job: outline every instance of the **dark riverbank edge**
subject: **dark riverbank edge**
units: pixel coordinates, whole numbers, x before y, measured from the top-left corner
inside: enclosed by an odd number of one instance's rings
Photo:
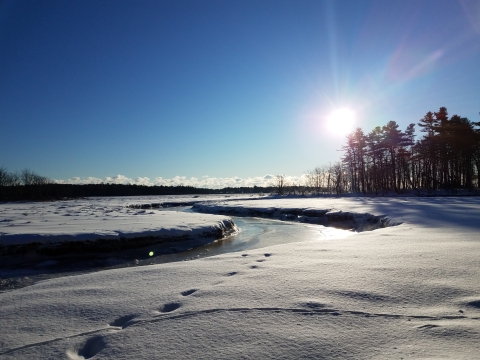
[[[206,203],[198,203],[193,205],[192,210],[198,212],[203,213],[225,215],[244,217],[257,217],[314,224],[359,232],[368,231],[386,227],[400,225],[400,223],[394,221],[383,215],[374,215],[367,213],[346,212],[329,209],[297,208],[253,207],[247,207],[231,205]]]
[[[183,235],[167,236],[156,236],[120,237],[113,239],[98,239],[74,241],[44,242],[32,242],[24,244],[18,244],[0,245],[0,271],[40,267],[49,262],[73,263],[92,262],[102,262],[107,258],[123,258],[130,259],[139,257],[144,258],[155,255],[162,255],[180,252],[221,240],[236,233],[238,229],[232,219],[226,219],[213,226],[209,224],[199,232],[192,234],[187,229]]]

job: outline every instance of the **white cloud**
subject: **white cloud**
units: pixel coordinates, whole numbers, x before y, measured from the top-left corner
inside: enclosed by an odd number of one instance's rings
[[[123,175],[119,174],[112,177],[106,177],[102,179],[94,177],[87,177],[85,178],[75,177],[65,180],[54,180],[58,183],[71,184],[98,184],[102,183],[123,184],[132,184],[150,186],[158,185],[169,186],[191,186],[199,188],[207,188],[216,189],[228,187],[250,187],[257,186],[261,187],[274,185],[275,180],[275,176],[270,174],[262,176],[242,178],[237,176],[221,178],[211,177],[205,175],[200,178],[195,177],[177,176],[170,178],[157,177],[153,180],[147,177],[143,177],[129,178]],[[305,183],[305,175],[299,176],[285,176],[287,183],[300,184]]]
[[[135,184],[140,185],[148,185],[146,186],[152,185],[149,178],[147,177],[138,177],[136,178],[135,179]]]
[[[93,177],[82,178],[78,177],[73,177],[73,178],[66,180],[53,180],[57,183],[74,184],[98,184],[106,181],[99,178]]]

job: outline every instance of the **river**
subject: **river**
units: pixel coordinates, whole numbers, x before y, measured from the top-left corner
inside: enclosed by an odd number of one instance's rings
[[[51,278],[76,275],[89,272],[127,267],[152,265],[180,261],[190,261],[205,257],[234,252],[245,251],[301,241],[334,241],[354,234],[354,232],[315,225],[259,218],[243,217],[231,217],[239,229],[239,232],[224,239],[185,251],[176,253],[154,256],[149,255],[150,249],[137,249],[111,255],[98,255],[74,259],[70,257],[40,262],[31,267],[22,267],[0,270],[0,291],[4,291],[31,285],[36,282]],[[191,207],[180,207],[178,208],[167,208],[163,211],[191,211]]]

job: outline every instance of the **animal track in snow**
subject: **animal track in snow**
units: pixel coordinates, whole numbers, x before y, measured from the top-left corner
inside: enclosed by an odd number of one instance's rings
[[[310,309],[316,310],[317,309],[325,308],[326,305],[317,302],[311,301],[307,302],[302,304],[301,305],[306,307]]]
[[[480,309],[480,300],[473,300],[475,301],[471,301],[466,304],[466,305],[477,308],[478,309]]]
[[[163,313],[167,313],[172,312],[176,310],[181,307],[181,303],[173,302],[163,305],[163,307],[159,310]]]
[[[287,312],[293,313],[304,316],[332,316],[347,315],[396,319],[428,321],[449,320],[480,320],[480,317],[456,316],[439,316],[411,315],[384,313],[372,313],[360,311],[335,309],[323,307],[323,304],[312,301],[300,304],[303,308],[260,307],[244,308],[217,308],[180,313],[170,314],[159,317],[156,316],[150,319],[146,319],[133,322],[128,324],[138,326],[143,324],[154,323],[169,320],[192,317],[202,314],[207,314],[225,312],[253,312],[257,311],[278,313]],[[70,359],[78,359],[78,356],[83,356],[84,359],[90,359],[107,347],[102,335],[96,335],[88,340],[80,350],[76,351],[67,350],[67,354]],[[56,338],[49,340],[33,343],[14,348],[9,349],[5,351],[0,351],[0,355],[12,354],[20,350],[57,342],[66,339],[72,339],[101,332],[109,329],[107,327],[94,330],[75,334],[69,336]],[[181,303],[170,303],[164,305],[165,313],[172,312],[180,307]],[[431,324],[417,326],[418,329],[432,329],[435,327],[441,327]],[[113,322],[120,321],[121,317]]]
[[[109,324],[110,326],[121,327],[122,329],[125,328],[130,325],[129,322],[137,316],[134,315],[126,315],[116,319],[110,323]]]
[[[198,290],[196,289],[191,289],[189,290],[188,290],[181,292],[181,295],[184,296],[188,296],[196,292]]]
[[[226,275],[228,276],[232,276],[237,274],[237,272],[230,272]]]
[[[253,265],[249,267],[252,269],[256,269],[259,267],[257,265]]]
[[[83,357],[85,359],[89,359],[93,357],[103,350],[106,346],[106,345],[102,336],[96,336],[87,340],[87,341],[82,348],[78,351],[78,355]]]
[[[269,257],[273,254],[269,253],[265,253],[264,255],[265,257]]]
[[[266,260],[264,259],[261,259],[257,260],[257,262],[263,262]]]
[[[247,257],[249,255],[247,254],[242,254],[242,257]]]

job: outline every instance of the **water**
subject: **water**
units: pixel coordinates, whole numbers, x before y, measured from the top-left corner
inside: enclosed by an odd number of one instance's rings
[[[73,275],[102,270],[127,267],[150,265],[182,261],[189,261],[205,257],[228,253],[262,248],[282,244],[305,241],[327,241],[339,239],[355,234],[353,232],[315,225],[257,218],[239,217],[231,217],[240,230],[237,234],[230,236],[225,239],[178,253],[155,256],[148,256],[151,249],[147,248],[131,250],[106,256],[101,254],[80,258],[65,258],[40,262],[26,268],[19,267],[15,269],[0,270],[0,291],[18,288],[30,285],[41,280],[63,276]],[[164,209],[166,211],[191,211],[189,207]]]
[[[162,255],[155,257],[142,260],[136,259],[135,265],[143,265],[158,264],[176,261],[187,261],[205,257],[234,252],[263,248],[275,245],[306,241],[315,241],[340,239],[353,234],[353,232],[331,228],[327,228],[319,225],[312,225],[274,220],[256,218],[232,217],[240,232],[225,239],[186,251],[174,254]]]

